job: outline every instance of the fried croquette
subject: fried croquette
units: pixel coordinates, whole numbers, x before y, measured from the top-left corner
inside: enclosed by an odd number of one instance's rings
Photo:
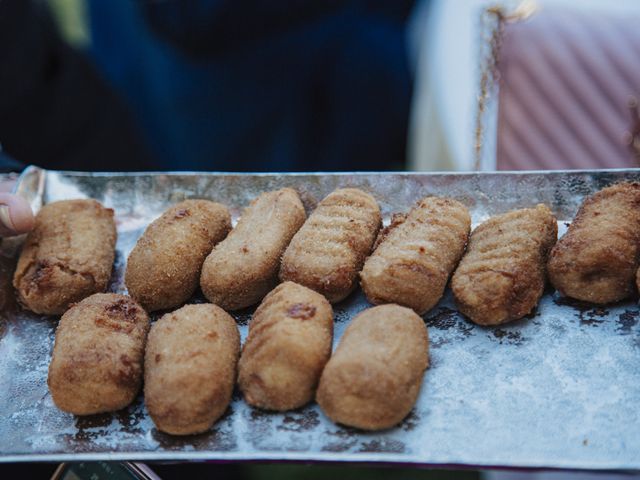
[[[367,430],[379,430],[392,427],[401,422],[415,404],[421,385],[424,371],[428,366],[428,333],[423,321],[413,310],[396,305],[389,304],[368,309],[357,315],[344,333],[336,350],[323,371],[316,396],[317,401],[324,412],[334,422]]]
[[[549,279],[555,288],[563,295],[579,300],[600,304],[615,302],[629,297],[635,290],[635,279],[639,263],[640,231],[640,183],[617,183],[601,190],[585,200],[567,231],[551,251],[548,264]]]
[[[300,407],[312,400],[322,371],[331,354],[333,331],[333,315],[330,303],[319,293],[292,282],[285,282],[268,294],[256,311],[249,326],[249,332],[239,363],[239,385],[248,404],[268,410],[285,411]]]
[[[282,254],[294,235],[305,221],[306,215],[301,201],[296,191],[288,187],[278,190],[261,194],[244,211],[236,226],[225,240],[216,246],[206,259],[202,271],[200,282],[203,293],[212,302],[227,310],[235,310],[244,308],[259,302],[277,283],[277,276]]]
[[[231,229],[231,218],[228,209],[223,205],[205,200],[186,200],[171,207],[148,226],[129,256],[125,277],[125,282],[130,295],[135,299],[148,311],[153,311],[174,308],[186,302],[197,289],[203,262],[216,243],[224,239]]]
[[[53,401],[59,409],[79,416],[119,410],[130,404],[135,398],[141,387],[144,347],[150,320],[145,311],[129,297],[124,295],[99,293],[93,295],[74,305],[62,316],[56,331],[54,347],[48,375],[48,385]]]
[[[379,206],[372,196],[360,190],[352,188],[336,189],[319,203],[316,209],[294,237],[284,254],[279,277],[284,281],[292,281],[312,289],[324,295],[332,304],[345,298],[357,285],[357,276],[366,257],[370,252],[381,224],[381,216]]]
[[[211,304],[185,305],[172,313],[166,314],[151,327],[145,354],[144,392],[147,409],[158,430],[175,435],[185,435],[207,431],[226,410],[230,402],[236,379],[236,370],[240,346],[239,333],[234,319],[219,307]]]
[[[557,240],[557,220],[545,205],[538,205],[534,208],[516,210],[493,217],[478,226],[472,233],[467,250],[452,278],[451,285],[455,301],[460,311],[474,322],[481,325],[497,325],[521,318],[530,313],[537,304],[543,292],[546,279],[546,264],[548,253]]]
[[[111,274],[115,255],[116,231],[113,210],[105,208],[94,199],[60,201],[45,205],[36,216],[34,229],[28,235],[17,265],[13,281],[21,304],[36,313],[53,315],[64,313],[70,305],[98,292],[106,290]]]
[[[406,215],[394,215],[391,225],[382,231],[373,254],[366,260],[361,275],[361,285],[368,300],[373,304],[396,303],[413,309],[419,314],[423,314],[435,306],[442,296],[449,277],[463,254],[470,230],[470,216],[466,207],[459,202],[448,198],[425,197]]]

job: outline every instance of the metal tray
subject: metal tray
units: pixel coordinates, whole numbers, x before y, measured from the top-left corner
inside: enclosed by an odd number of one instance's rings
[[[14,310],[1,313],[0,332],[0,461],[124,460],[319,461],[585,469],[640,470],[640,315],[635,299],[602,309],[567,300],[548,289],[536,311],[523,320],[497,328],[484,328],[473,325],[456,312],[449,294],[424,317],[431,337],[430,365],[416,407],[399,427],[379,433],[365,433],[331,423],[314,403],[291,413],[275,414],[252,409],[236,394],[226,415],[207,434],[177,439],[157,431],[146,413],[141,396],[131,407],[117,413],[80,418],[57,411],[47,390],[46,377],[57,319]],[[286,186],[298,189],[308,209],[337,186],[356,186],[371,192],[379,202],[387,222],[392,212],[405,211],[418,199],[428,194],[452,196],[469,206],[475,224],[496,213],[544,202],[555,211],[562,234],[584,196],[619,179],[640,179],[640,170],[445,174],[402,173],[286,174],[147,173],[143,174],[53,172],[32,168],[23,175],[18,187],[35,205],[62,199],[92,197],[115,209],[119,235],[116,264],[109,290],[124,293],[123,272],[127,255],[147,224],[170,204],[184,198],[203,197],[226,203],[236,219],[243,206],[259,192]],[[369,305],[359,290],[335,308],[336,343],[352,316]],[[251,310],[235,314],[244,339]]]

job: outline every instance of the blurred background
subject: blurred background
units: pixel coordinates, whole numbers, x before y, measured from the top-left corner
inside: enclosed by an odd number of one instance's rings
[[[235,0],[0,0],[0,127],[0,169],[18,171],[28,163],[54,169],[119,171],[132,170],[278,171],[414,170],[441,171],[636,167],[640,153],[640,123],[633,100],[640,97],[640,5],[637,0],[578,0],[506,1],[488,12],[491,2],[480,0]],[[472,478],[587,478],[586,474],[442,471],[364,467],[244,466],[164,466],[157,470],[163,478],[203,478],[215,475],[232,478]],[[26,466],[0,466],[0,478],[27,477]],[[32,478],[49,478],[55,465],[32,465]]]
[[[266,171],[539,169],[635,166],[638,155],[636,136],[639,124],[628,104],[640,91],[640,34],[636,33],[640,10],[637,0],[580,0],[504,1],[494,14],[481,13],[494,3],[483,0],[281,0],[275,3],[263,0],[4,0],[0,1],[0,143],[5,152],[23,164],[74,170],[165,170]]]

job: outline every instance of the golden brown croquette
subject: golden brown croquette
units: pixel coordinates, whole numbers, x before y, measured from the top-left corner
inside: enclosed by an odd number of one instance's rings
[[[48,376],[48,384],[54,403],[62,410],[79,416],[119,410],[130,404],[135,398],[141,387],[144,349],[149,323],[149,319],[145,311],[129,297],[124,295],[99,293],[89,297],[71,307],[62,317],[56,330],[55,341]]]
[[[336,189],[319,203],[316,209],[294,237],[284,254],[279,277],[284,281],[292,281],[312,289],[322,294],[332,303],[342,300],[356,287],[358,274],[366,257],[370,252],[381,224],[381,216],[379,206],[371,195],[360,190],[352,188]]]
[[[330,357],[333,334],[333,315],[330,303],[319,293],[292,282],[284,282],[266,296],[256,311],[249,326],[249,332],[239,363],[239,385],[248,404],[268,410],[285,411],[300,407],[312,400],[323,368]]]
[[[113,210],[105,208],[98,201],[85,199],[58,201],[44,206],[36,216],[34,229],[28,235],[17,265],[13,282],[22,305],[36,313],[53,315],[64,313],[70,305],[98,292],[106,290],[111,274],[115,255],[116,231]]]
[[[186,200],[171,207],[148,226],[129,256],[125,277],[125,282],[130,295],[149,311],[168,309],[182,305],[191,297],[197,288],[203,263],[215,244],[223,240],[231,229],[231,219],[228,209],[223,205],[205,200]]]

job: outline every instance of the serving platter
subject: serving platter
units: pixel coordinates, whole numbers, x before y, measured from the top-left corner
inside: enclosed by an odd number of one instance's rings
[[[226,414],[209,433],[181,438],[157,432],[145,409],[142,395],[128,408],[116,413],[81,418],[58,411],[49,396],[46,380],[57,320],[10,307],[0,315],[0,461],[136,460],[157,461],[184,460],[342,462],[604,470],[640,471],[640,313],[636,298],[614,305],[597,307],[565,299],[549,288],[535,312],[520,321],[495,328],[478,327],[457,313],[448,290],[440,303],[424,316],[431,340],[430,362],[416,406],[399,427],[382,432],[368,433],[333,424],[314,403],[290,413],[276,414],[252,409],[237,392]],[[334,188],[349,186],[365,189],[377,198],[387,224],[392,213],[407,211],[415,201],[427,195],[448,195],[466,204],[476,225],[494,214],[545,202],[557,216],[561,235],[585,196],[618,180],[640,180],[640,170],[474,173],[319,173],[315,174],[139,173],[91,173],[46,171],[31,166],[20,178],[16,190],[29,199],[36,210],[43,203],[72,198],[95,198],[114,210],[118,231],[117,256],[109,291],[126,293],[123,278],[126,258],[146,226],[171,204],[186,198],[208,198],[228,205],[236,221],[243,207],[260,192],[289,186],[298,190],[308,211]],[[369,306],[360,289],[335,307],[335,345],[353,316]],[[244,340],[253,309],[234,314]],[[3,242],[4,255],[16,254],[16,241]],[[205,301],[200,293],[191,302]]]

